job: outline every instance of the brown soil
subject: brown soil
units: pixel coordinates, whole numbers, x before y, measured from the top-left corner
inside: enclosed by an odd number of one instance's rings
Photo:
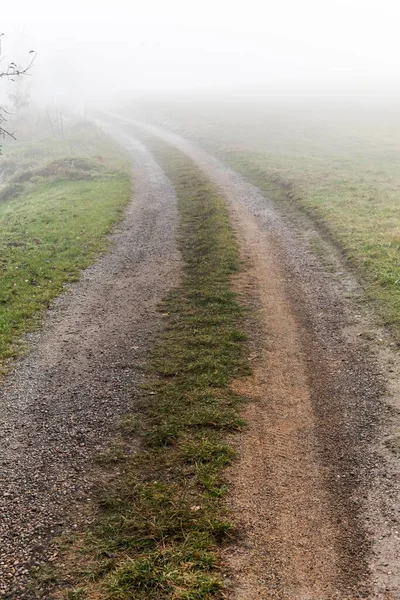
[[[290,598],[329,599],[335,597],[339,577],[335,543],[337,536],[335,524],[330,514],[329,497],[324,485],[323,475],[318,458],[318,445],[315,433],[315,419],[309,385],[307,360],[302,343],[303,332],[296,319],[282,274],[276,267],[280,262],[274,248],[263,239],[250,219],[244,220],[242,214],[241,227],[246,223],[247,234],[246,247],[249,254],[248,267],[244,281],[239,282],[238,288],[245,301],[254,298],[256,322],[252,328],[253,364],[253,376],[246,381],[236,381],[235,388],[252,399],[245,414],[249,426],[238,445],[240,458],[228,476],[233,485],[229,503],[241,531],[247,532],[248,539],[227,553],[226,560],[230,570],[235,573],[232,597],[245,600],[256,598]]]
[[[152,126],[143,126],[147,132],[160,137],[188,154],[218,186],[229,201],[247,267],[245,275],[238,283],[243,299],[254,307],[250,333],[250,354],[254,368],[253,376],[234,385],[253,399],[247,410],[248,428],[238,441],[239,459],[228,475],[232,488],[229,504],[241,535],[240,541],[225,553],[226,579],[230,597],[235,600],[266,599],[316,600],[365,598],[390,599],[400,598],[400,549],[398,531],[398,500],[394,456],[384,450],[387,439],[394,440],[393,407],[399,404],[398,386],[394,383],[399,372],[398,358],[387,333],[379,329],[374,318],[365,307],[363,293],[354,276],[348,272],[339,253],[320,237],[313,224],[303,215],[278,213],[270,200],[230,169],[183,138]],[[312,252],[312,242],[317,236],[321,253]],[[384,353],[378,340],[387,345]],[[392,397],[386,394],[392,384]]]

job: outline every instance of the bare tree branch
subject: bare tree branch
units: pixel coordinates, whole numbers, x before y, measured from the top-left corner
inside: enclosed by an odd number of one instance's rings
[[[28,74],[34,63],[36,58],[36,53],[32,50],[30,54],[35,53],[29,64],[25,67],[19,67],[16,63],[12,62],[7,66],[6,70],[0,72],[0,78],[5,78],[13,80],[13,78],[22,76]]]
[[[15,140],[16,138],[14,134],[3,127],[3,123],[7,122],[6,114],[7,115],[11,114],[5,109],[0,107],[0,137],[4,139],[4,138],[9,137]]]
[[[3,70],[0,70],[0,79],[6,79],[13,81],[17,78],[28,75],[36,59],[36,52],[32,49],[28,54],[33,55],[29,63],[23,67],[14,62],[10,62]],[[0,138],[8,138],[16,139],[14,133],[8,130],[4,125],[7,121],[7,117],[10,113],[5,108],[0,106]],[[2,52],[1,43],[4,33],[0,33],[0,63],[4,62],[4,57],[1,57]],[[1,152],[1,145],[0,147],[0,154]]]

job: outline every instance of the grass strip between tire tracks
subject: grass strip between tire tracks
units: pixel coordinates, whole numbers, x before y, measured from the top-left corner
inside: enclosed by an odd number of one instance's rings
[[[136,417],[135,436],[139,435],[142,444],[137,454],[118,453],[118,474],[100,489],[94,524],[84,535],[74,560],[78,570],[73,576],[75,587],[67,592],[65,598],[88,598],[122,600],[160,599],[191,600],[221,597],[222,589],[218,560],[218,547],[230,541],[235,533],[225,511],[223,499],[226,491],[222,470],[235,456],[227,441],[228,434],[243,427],[239,411],[243,400],[229,386],[233,378],[249,374],[248,364],[244,357],[244,335],[241,329],[242,310],[232,292],[232,277],[239,269],[239,253],[225,203],[211,182],[180,152],[157,144],[156,152],[176,188],[180,214],[179,244],[184,263],[184,272],[180,286],[167,296],[162,309],[167,315],[166,330],[153,352],[148,367],[153,376],[145,386]]]

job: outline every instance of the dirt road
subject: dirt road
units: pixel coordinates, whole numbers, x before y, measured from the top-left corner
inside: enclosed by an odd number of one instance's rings
[[[179,277],[179,257],[175,244],[175,231],[177,216],[174,190],[157,164],[142,146],[129,140],[126,145],[133,156],[135,165],[134,199],[127,209],[123,221],[112,236],[113,247],[96,265],[85,272],[81,281],[57,301],[47,318],[42,332],[31,337],[32,348],[28,356],[18,361],[14,373],[7,378],[0,390],[0,414],[1,426],[0,449],[1,472],[0,489],[0,597],[27,599],[34,597],[24,588],[27,571],[49,553],[48,540],[60,531],[73,527],[71,512],[80,513],[79,504],[88,500],[93,483],[90,478],[93,455],[105,447],[113,433],[112,426],[123,414],[134,410],[135,391],[142,380],[141,362],[162,325],[155,307]]]
[[[247,267],[237,284],[243,300],[256,308],[250,336],[254,376],[235,385],[253,399],[247,409],[248,429],[239,442],[240,459],[229,474],[232,490],[229,502],[243,536],[241,542],[225,556],[232,598],[236,600],[269,599],[316,600],[366,598],[400,598],[398,462],[389,449],[398,439],[395,417],[399,409],[398,359],[391,340],[364,307],[362,289],[348,270],[340,254],[323,239],[304,215],[293,213],[281,215],[267,198],[233,171],[185,139],[159,128],[135,124],[147,132],[182,150],[216,183],[228,200]],[[127,135],[136,135],[133,123],[112,117],[116,131],[122,128]]]
[[[234,384],[251,398],[247,411],[248,428],[236,441],[241,457],[228,474],[231,487],[229,505],[243,536],[223,557],[229,597],[233,600],[305,600],[400,599],[400,560],[396,463],[389,447],[395,447],[394,410],[398,408],[398,361],[388,336],[377,328],[374,318],[362,307],[363,292],[335,250],[319,236],[311,222],[295,213],[281,216],[265,196],[224,165],[181,137],[150,126],[146,131],[185,151],[218,186],[231,205],[232,217],[242,248],[245,267],[237,282],[238,294],[254,309],[249,324],[252,377]],[[90,496],[90,455],[103,447],[111,433],[109,423],[133,408],[135,391],[142,378],[141,361],[161,326],[154,307],[179,276],[179,259],[175,245],[176,208],[174,192],[154,159],[137,140],[136,125],[108,114],[102,125],[134,154],[136,167],[135,198],[113,239],[115,245],[52,310],[41,333],[33,337],[31,354],[20,361],[0,391],[0,416],[5,434],[0,440],[2,467],[1,495],[0,590],[6,598],[31,599],[24,587],[25,570],[45,554],[46,541],[58,531],[70,526],[68,505],[78,505]],[[311,251],[317,236],[319,253]]]

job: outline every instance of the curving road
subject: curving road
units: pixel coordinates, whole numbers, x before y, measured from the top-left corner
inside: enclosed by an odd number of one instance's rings
[[[267,197],[220,161],[175,133],[106,113],[99,118],[100,125],[131,152],[135,165],[134,198],[113,237],[113,248],[83,275],[82,280],[55,303],[41,332],[31,337],[30,355],[20,360],[0,389],[1,453],[0,510],[0,596],[31,600],[25,584],[31,567],[48,555],[49,541],[57,532],[73,526],[71,513],[79,514],[93,486],[92,454],[104,447],[112,433],[111,423],[134,407],[135,390],[142,379],[141,362],[162,326],[156,311],[157,303],[179,278],[180,263],[175,241],[177,217],[175,192],[147,146],[157,154],[157,138],[183,151],[213,180],[228,201],[242,251],[244,270],[235,283],[242,301],[253,309],[249,324],[249,352],[254,375],[233,385],[250,397],[246,416],[249,426],[236,440],[241,458],[227,473],[231,486],[228,505],[242,533],[241,539],[224,553],[224,571],[231,600],[352,600],[356,598],[396,600],[400,598],[400,568],[398,463],[389,448],[396,435],[394,413],[399,407],[399,364],[390,339],[364,307],[362,289],[341,258],[304,215],[294,212],[279,213]]]
[[[400,599],[399,464],[389,447],[399,437],[396,416],[400,407],[399,360],[390,338],[366,309],[362,289],[338,252],[316,230],[315,225],[298,211],[279,213],[269,198],[231,169],[193,143],[171,131],[108,114],[105,118],[114,131],[124,131],[127,136],[142,135],[151,146],[157,138],[179,149],[192,159],[217,186],[228,201],[246,266],[237,284],[242,299],[255,309],[254,323],[250,323],[250,354],[254,369],[253,377],[235,385],[253,399],[247,410],[248,429],[239,442],[240,459],[229,475],[232,487],[229,503],[243,536],[241,543],[227,551],[225,558],[232,599],[243,600],[275,598],[291,600],[350,600],[357,598]]]

